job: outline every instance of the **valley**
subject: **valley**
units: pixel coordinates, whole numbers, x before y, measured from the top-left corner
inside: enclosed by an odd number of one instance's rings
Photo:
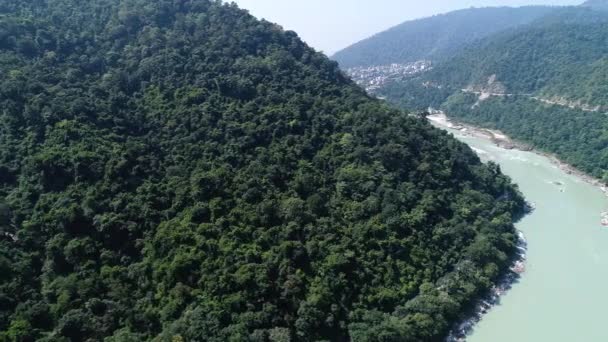
[[[531,152],[514,149],[505,149],[486,137],[452,128],[440,120],[432,120],[436,125],[451,132],[455,137],[471,146],[483,160],[497,162],[503,171],[515,181],[526,198],[535,204],[535,210],[515,225],[525,234],[527,245],[525,271],[512,288],[501,296],[499,302],[488,311],[472,329],[465,340],[474,342],[495,341],[499,342],[522,341],[605,341],[608,337],[608,333],[603,327],[603,318],[601,313],[608,304],[603,286],[608,280],[608,274],[603,270],[608,264],[608,253],[605,247],[608,243],[608,232],[600,224],[600,212],[606,209],[608,202],[605,195],[599,187],[561,168],[551,158]]]
[[[535,204],[535,210],[516,223],[516,228],[524,233],[528,247],[525,252],[525,270],[520,277],[510,278],[513,286],[507,291],[496,291],[479,301],[473,313],[453,329],[451,341],[607,341],[608,334],[603,328],[602,311],[608,305],[602,285],[607,282],[608,248],[606,184],[608,180],[608,19],[608,0],[590,0],[579,6],[554,7],[541,14],[528,12],[530,20],[502,28],[469,41],[458,35],[468,32],[474,35],[481,31],[473,25],[463,25],[457,18],[466,12],[451,12],[445,15],[407,22],[348,47],[335,55],[346,71],[359,67],[374,68],[373,62],[413,63],[416,58],[430,61],[432,68],[404,77],[385,77],[380,85],[366,88],[370,95],[378,97],[397,107],[417,113],[466,144],[485,162],[498,164],[501,170],[515,182],[526,199]],[[469,10],[466,14],[487,20],[502,11],[497,7],[493,14]],[[437,31],[459,24],[449,43]],[[531,9],[520,8],[518,18]],[[423,45],[415,37],[429,37]]]
[[[515,139],[546,153],[550,153],[588,174],[608,182],[608,142],[606,112],[608,108],[608,77],[608,12],[597,2],[587,2],[585,6],[557,7],[527,23],[508,28],[465,45],[446,58],[431,59],[432,67],[424,72],[398,79],[389,79],[379,87],[371,88],[371,93],[403,109],[424,112],[429,107],[440,109],[456,120],[484,128],[501,130]],[[360,55],[368,56],[359,50],[361,45],[356,44],[335,55],[351,60]],[[385,43],[390,30],[370,38],[367,45]],[[402,42],[395,41],[395,49],[409,49],[411,36],[401,34]],[[412,47],[410,53],[424,54],[430,51],[427,47]],[[421,27],[437,19],[429,18],[420,22],[406,24]],[[439,40],[435,42],[442,47],[445,42]],[[434,32],[428,28],[422,32]],[[390,49],[386,54],[393,55]]]

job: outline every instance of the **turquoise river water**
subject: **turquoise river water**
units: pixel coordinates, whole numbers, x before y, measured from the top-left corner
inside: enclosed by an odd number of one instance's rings
[[[450,130],[457,138],[471,146],[483,160],[493,160],[518,184],[526,199],[536,205],[536,210],[517,223],[517,228],[525,234],[528,244],[526,270],[517,284],[501,298],[500,304],[492,308],[477,325],[466,341],[473,342],[495,342],[560,341],[603,342],[608,341],[608,228],[601,226],[601,212],[608,208],[608,200],[601,190],[560,169],[546,157],[530,152],[503,149],[482,138],[462,135],[459,131]]]

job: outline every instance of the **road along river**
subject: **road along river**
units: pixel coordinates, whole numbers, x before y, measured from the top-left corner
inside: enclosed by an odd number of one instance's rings
[[[517,229],[524,233],[528,243],[526,268],[520,279],[481,320],[466,339],[470,342],[507,342],[570,341],[601,342],[608,341],[608,228],[601,225],[601,213],[608,208],[608,200],[600,189],[561,169],[550,158],[531,152],[504,149],[495,145],[490,139],[449,128],[435,121],[435,125],[452,132],[455,137],[471,146],[484,161],[492,160],[500,165],[503,172],[508,175],[518,184],[526,199],[535,204],[536,210],[516,224]]]

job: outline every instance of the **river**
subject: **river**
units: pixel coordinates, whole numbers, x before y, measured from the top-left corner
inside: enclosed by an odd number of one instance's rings
[[[601,226],[600,215],[608,206],[608,200],[601,190],[558,168],[547,157],[531,152],[502,149],[485,138],[463,135],[460,131],[449,130],[460,140],[471,146],[484,161],[491,160],[499,164],[503,172],[511,177],[519,186],[526,199],[536,205],[536,210],[515,225],[524,233],[528,242],[526,270],[517,284],[501,298],[500,304],[494,307],[484,316],[466,340],[470,342],[489,342],[566,341],[603,342],[608,341],[608,228]]]

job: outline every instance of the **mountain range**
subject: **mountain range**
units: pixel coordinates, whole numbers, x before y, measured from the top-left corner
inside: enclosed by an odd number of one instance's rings
[[[563,160],[596,177],[608,181],[608,140],[605,114],[608,109],[608,12],[603,11],[607,1],[590,1],[580,6],[555,8],[527,23],[500,31],[462,46],[447,58],[436,59],[430,71],[408,77],[393,78],[374,91],[378,95],[399,106],[414,110],[424,110],[429,107],[440,108],[455,119],[485,127],[498,129],[538,149],[555,154]]]
[[[461,49],[471,43],[499,32],[529,23],[553,11],[554,7],[542,6],[531,6],[518,8],[503,7],[493,8],[472,8],[407,22],[380,33],[335,53],[332,58],[340,63],[341,68],[363,67],[396,63],[401,64],[415,62],[421,60],[440,61],[448,58]]]

